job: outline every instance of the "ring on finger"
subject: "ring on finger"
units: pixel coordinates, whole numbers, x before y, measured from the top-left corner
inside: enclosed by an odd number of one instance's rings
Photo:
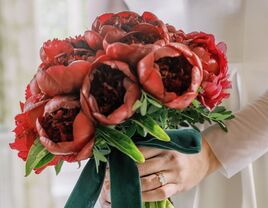
[[[167,184],[167,181],[163,173],[164,172],[162,172],[156,173],[157,176],[162,187],[163,186]]]

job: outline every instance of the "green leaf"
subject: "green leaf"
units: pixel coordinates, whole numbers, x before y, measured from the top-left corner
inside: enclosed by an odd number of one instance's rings
[[[138,125],[137,126],[137,132],[140,136],[145,137],[146,137],[146,136],[148,132],[145,131],[144,128]]]
[[[99,170],[100,161],[105,162],[107,162],[107,160],[103,153],[96,148],[93,149],[94,158],[96,166],[96,170],[98,174]]]
[[[161,125],[161,127],[165,129],[167,125],[167,120],[168,112],[169,111],[165,110],[161,113],[160,119]]]
[[[158,108],[162,108],[162,105],[158,102],[152,99],[148,98],[147,97],[148,102],[152,104],[153,105]]]
[[[162,128],[158,125],[156,121],[151,118],[151,117],[147,115],[145,116],[140,116],[138,115],[133,118],[132,117],[132,122],[133,121],[140,126],[146,131],[156,138],[163,141],[170,141],[170,139],[169,137]]]
[[[227,114],[215,113],[211,113],[210,116],[210,118],[218,120],[225,120],[232,116],[231,114]]]
[[[147,113],[150,114],[152,114],[160,110],[159,109],[159,108],[153,105],[151,105],[148,109]]]
[[[48,155],[52,154],[51,153],[47,151],[43,145],[41,144],[39,139],[36,139],[34,143],[30,149],[27,159],[25,169],[25,176],[31,175],[30,174],[34,168],[43,166],[50,162],[50,161],[46,159],[50,158],[51,159],[50,155],[49,157]],[[48,163],[43,163],[46,162]]]
[[[80,169],[81,167],[81,161],[78,161],[77,164],[78,164],[78,168],[76,169]]]
[[[104,140],[110,145],[116,148],[120,151],[127,155],[135,161],[139,163],[143,163],[145,160],[143,155],[139,150],[132,140],[131,138],[126,135],[115,129],[110,129],[109,127],[103,126],[98,126],[97,130]]]
[[[56,173],[57,176],[59,174],[63,165],[64,161],[62,160],[60,161],[59,162],[54,168]]]
[[[226,120],[230,120],[235,118],[235,115],[229,115],[231,116],[226,119]]]
[[[220,113],[225,111],[227,109],[223,106],[217,106],[213,111],[213,113]]]
[[[133,124],[129,126],[126,131],[126,135],[130,137],[131,138],[136,132],[137,128],[136,124]]]
[[[99,151],[95,149],[93,149],[93,153],[95,158],[99,158],[97,159],[103,162],[107,162],[107,160],[103,154]]]
[[[142,102],[139,100],[137,100],[134,104],[132,108],[133,111],[135,111],[141,107],[142,106]]]
[[[194,100],[193,99],[192,104],[195,108],[199,108],[200,106],[200,102],[198,100]]]
[[[50,153],[48,154],[43,158],[41,160],[34,168],[40,168],[52,161],[55,157],[56,156]]]
[[[148,103],[147,105],[147,99],[144,99],[144,100],[140,108],[140,112],[142,116],[146,115],[147,111],[147,107]]]
[[[228,129],[224,123],[225,122],[219,121],[217,121],[218,125],[226,132],[228,132]]]

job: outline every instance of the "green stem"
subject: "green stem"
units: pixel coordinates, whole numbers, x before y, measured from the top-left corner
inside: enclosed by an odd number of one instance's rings
[[[142,208],[174,208],[173,204],[171,203],[169,199],[165,199],[167,200],[164,200],[156,202],[147,202],[143,203],[143,204]]]

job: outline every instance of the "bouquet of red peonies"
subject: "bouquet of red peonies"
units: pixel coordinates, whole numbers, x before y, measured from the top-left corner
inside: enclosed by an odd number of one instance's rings
[[[63,40],[55,39],[44,43],[40,51],[41,63],[36,73],[26,89],[25,102],[21,104],[21,113],[16,116],[15,140],[9,147],[19,151],[18,156],[26,162],[25,173],[27,177],[32,171],[39,173],[49,166],[54,166],[57,175],[64,162],[79,162],[84,159],[88,161],[65,207],[88,207],[93,208],[101,191],[108,162],[110,174],[112,207],[116,208],[167,207],[174,207],[169,199],[158,202],[142,202],[141,198],[139,174],[135,163],[144,163],[144,157],[136,146],[146,146],[178,151],[189,154],[198,153],[201,147],[201,134],[196,124],[207,122],[217,123],[227,132],[224,120],[233,118],[232,113],[220,105],[223,99],[229,96],[227,90],[231,85],[228,75],[228,70],[226,56],[226,47],[223,42],[216,44],[213,35],[202,32],[185,33],[170,25],[164,23],[153,14],[145,11],[141,16],[133,12],[121,12],[116,14],[109,13],[98,16],[92,25],[91,30],[86,31],[83,35]]]

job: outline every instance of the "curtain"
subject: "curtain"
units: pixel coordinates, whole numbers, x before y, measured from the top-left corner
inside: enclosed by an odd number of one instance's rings
[[[37,176],[33,174],[30,177],[24,178],[24,163],[17,156],[15,152],[9,149],[8,143],[12,141],[14,136],[11,131],[14,127],[14,117],[19,111],[19,100],[24,101],[24,89],[37,69],[40,62],[39,55],[39,49],[44,41],[55,38],[64,38],[80,34],[87,29],[89,24],[88,5],[88,0],[56,0],[52,1],[42,0],[0,0],[0,165],[1,169],[0,180],[0,207],[11,208],[62,208],[75,183],[76,177],[79,176],[81,169],[78,170],[76,165],[64,168],[64,173],[59,177],[54,177],[53,169],[46,170]],[[68,184],[67,189],[64,185]]]

